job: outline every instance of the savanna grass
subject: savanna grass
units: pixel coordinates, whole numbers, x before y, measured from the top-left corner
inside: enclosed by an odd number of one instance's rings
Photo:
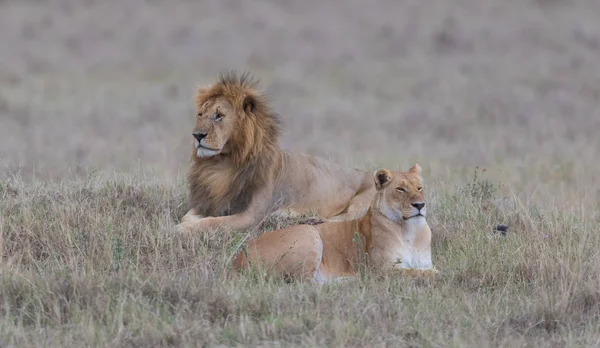
[[[457,187],[428,186],[430,224],[433,230],[433,258],[442,275],[434,279],[404,279],[392,276],[377,277],[362,269],[359,280],[317,287],[304,283],[288,283],[256,271],[239,274],[230,270],[230,261],[250,234],[296,222],[273,218],[251,232],[221,231],[214,235],[173,235],[173,226],[186,211],[184,187],[122,175],[58,184],[24,184],[14,177],[0,185],[2,228],[0,299],[0,345],[5,346],[207,346],[219,345],[267,346],[509,346],[522,345],[595,346],[600,336],[600,261],[597,249],[600,233],[596,222],[577,214],[544,210],[523,204],[514,196],[506,196],[500,185],[474,175],[473,180]],[[499,223],[509,226],[505,236],[494,229]]]

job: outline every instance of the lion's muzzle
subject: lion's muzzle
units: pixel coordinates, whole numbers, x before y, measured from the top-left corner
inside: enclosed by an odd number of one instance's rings
[[[203,132],[194,132],[193,134],[194,138],[198,141],[199,144],[207,135],[207,133]]]
[[[217,155],[220,151],[220,149],[215,149],[210,147],[206,145],[206,139],[207,133],[203,132],[194,132],[193,135],[195,139],[195,143],[196,153],[197,157],[201,158],[205,157],[209,157]]]

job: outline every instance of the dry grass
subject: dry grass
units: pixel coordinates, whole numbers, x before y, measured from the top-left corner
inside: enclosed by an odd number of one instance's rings
[[[0,0],[0,43],[0,59],[0,346],[309,346],[600,346],[600,189],[598,155],[600,151],[600,71],[597,64],[600,47],[600,3],[596,0],[435,0],[419,2],[390,0],[362,1],[167,1]],[[272,220],[252,231],[203,236],[174,237],[170,231],[186,210],[183,171],[188,161],[194,87],[212,81],[221,70],[250,68],[261,79],[284,123],[283,146],[371,169],[383,166],[403,170],[417,161],[424,167],[435,263],[444,273],[436,280],[361,277],[360,281],[316,288],[307,284],[288,284],[256,274],[237,276],[229,271],[229,260],[246,235],[291,222]],[[506,237],[492,231],[498,223],[509,226]]]
[[[531,206],[524,207],[516,197],[503,197],[494,184],[480,178],[464,186],[451,189],[434,184],[429,185],[434,243],[434,260],[444,274],[436,280],[376,278],[365,272],[359,281],[316,288],[308,284],[289,284],[277,279],[263,279],[261,275],[244,274],[240,276],[230,270],[229,262],[246,233],[222,233],[211,238],[199,235],[173,238],[172,226],[184,212],[182,188],[118,174],[111,178],[93,178],[61,184],[27,184],[9,181],[3,185],[1,196],[3,242],[0,292],[1,344],[20,346],[101,346],[214,345],[387,346],[513,346],[517,345],[592,346],[600,344],[600,259],[597,247],[600,243],[598,221],[573,213],[546,212]],[[506,237],[491,230],[499,221],[510,225]],[[268,221],[281,226],[283,221]]]

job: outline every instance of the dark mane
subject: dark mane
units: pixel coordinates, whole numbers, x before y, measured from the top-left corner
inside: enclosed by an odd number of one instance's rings
[[[212,98],[222,97],[227,99],[240,117],[228,141],[231,153],[208,158],[198,158],[193,154],[192,165],[188,174],[188,183],[190,187],[190,203],[201,214],[207,216],[219,216],[238,213],[245,209],[255,193],[273,179],[274,169],[278,162],[279,152],[278,142],[280,133],[280,116],[272,110],[265,94],[258,89],[259,80],[255,78],[247,71],[239,75],[234,72],[221,73],[216,82],[209,87],[199,89],[196,99],[198,108]],[[227,187],[225,190],[215,189]]]
[[[244,71],[240,76],[234,71],[230,71],[223,73],[219,74],[218,80],[218,84],[231,86],[232,85],[237,86],[241,88],[248,89],[257,89],[260,82],[260,80],[252,75],[249,71]]]
[[[254,114],[260,118],[266,118],[270,120],[274,128],[273,130],[275,136],[279,137],[281,122],[280,115],[273,111],[269,105],[269,99],[267,95],[259,89],[259,84],[260,80],[252,75],[249,71],[244,71],[240,76],[234,71],[230,71],[225,73],[221,73],[216,82],[208,89],[199,89],[197,97],[197,105],[199,106],[209,99],[216,98],[220,96],[226,97],[238,110],[243,111],[244,103],[247,97],[251,99],[255,110]]]

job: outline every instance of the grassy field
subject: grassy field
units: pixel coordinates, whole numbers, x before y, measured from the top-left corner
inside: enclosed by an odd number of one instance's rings
[[[600,183],[598,157],[600,150],[600,68],[600,2],[593,0],[436,0],[421,2],[388,0],[364,1],[156,1],[0,0],[0,157],[0,347],[68,346],[248,346],[581,347],[600,346]],[[223,231],[215,236],[174,236],[173,227],[187,210],[184,176],[190,151],[194,89],[230,69],[252,69],[283,119],[282,148],[307,152],[356,167],[406,169],[416,161],[424,168],[435,265],[443,273],[436,279],[377,278],[365,272],[359,281],[318,287],[232,273],[228,264],[245,237],[293,222],[270,220],[248,232]],[[506,236],[493,231],[498,224],[508,225]]]

